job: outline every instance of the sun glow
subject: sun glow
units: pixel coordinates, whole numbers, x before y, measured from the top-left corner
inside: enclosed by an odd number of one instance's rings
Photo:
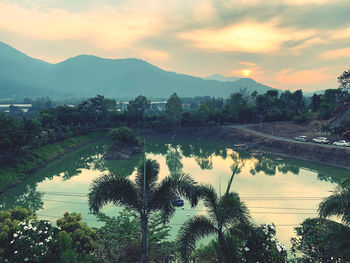
[[[242,70],[241,73],[243,76],[248,77],[251,75],[252,71],[248,69],[244,70]]]

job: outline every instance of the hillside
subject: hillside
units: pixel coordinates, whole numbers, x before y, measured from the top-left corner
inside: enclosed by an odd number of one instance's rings
[[[132,58],[124,59],[106,59],[90,55],[80,55],[56,64],[51,64],[28,56],[0,41],[0,65],[1,69],[0,76],[0,98],[16,98],[44,96],[49,96],[57,98],[90,97],[99,94],[110,97],[123,98],[133,98],[141,94],[155,98],[168,98],[174,91],[181,97],[205,96],[226,97],[243,87],[251,91],[257,90],[261,94],[272,88],[258,83],[251,79],[245,78],[236,80],[232,79],[221,81],[196,77],[163,70],[142,60]],[[216,77],[221,76],[216,73]]]

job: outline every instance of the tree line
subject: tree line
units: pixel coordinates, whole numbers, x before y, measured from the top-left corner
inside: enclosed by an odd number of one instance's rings
[[[29,151],[34,148],[71,137],[85,134],[92,131],[122,126],[167,130],[179,127],[190,127],[219,126],[223,124],[271,121],[293,121],[301,123],[308,121],[312,118],[317,119],[328,119],[341,110],[346,103],[350,101],[350,96],[346,88],[329,89],[320,95],[314,94],[311,99],[305,98],[301,90],[293,92],[287,91],[280,93],[276,90],[270,90],[263,94],[255,92],[248,94],[246,88],[232,94],[228,99],[207,97],[181,100],[175,93],[168,99],[163,110],[152,107],[150,102],[146,97],[141,95],[130,101],[124,110],[118,109],[116,100],[107,98],[100,95],[87,99],[76,105],[63,105],[53,107],[49,98],[43,98],[35,100],[31,109],[25,113],[15,108],[10,108],[10,113],[0,113],[0,146],[2,150],[0,157],[0,164],[10,164],[16,157]],[[350,123],[344,123],[344,127],[350,127]]]

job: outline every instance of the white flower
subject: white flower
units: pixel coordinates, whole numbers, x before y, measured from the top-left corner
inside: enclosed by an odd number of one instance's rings
[[[39,229],[38,234],[41,234],[43,232],[40,230]]]
[[[244,249],[247,253],[250,249],[248,247],[245,247]]]
[[[13,239],[10,243],[12,244],[14,241]]]
[[[19,251],[14,251],[14,254],[17,254],[18,252]]]
[[[19,234],[15,233],[14,232],[13,237],[17,238],[15,237],[18,237],[18,235]]]
[[[25,258],[24,259],[25,262],[29,261],[29,258],[27,257]]]

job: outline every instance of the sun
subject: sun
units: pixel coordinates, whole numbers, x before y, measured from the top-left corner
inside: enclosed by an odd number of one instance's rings
[[[251,75],[252,71],[248,69],[244,70],[241,71],[241,72],[243,76],[247,77]]]

